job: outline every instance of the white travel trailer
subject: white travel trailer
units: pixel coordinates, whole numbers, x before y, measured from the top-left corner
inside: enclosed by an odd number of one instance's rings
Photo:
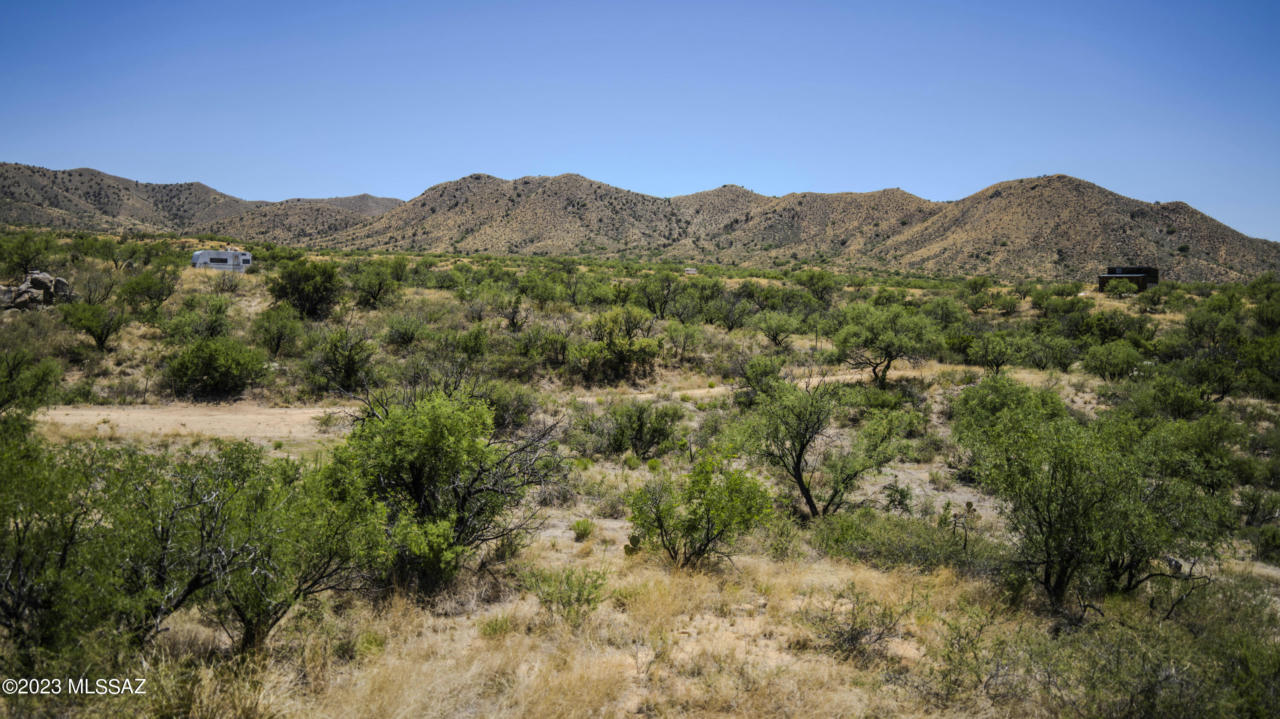
[[[252,263],[252,257],[251,253],[233,249],[227,250],[200,250],[193,253],[192,258],[192,268],[206,268],[239,272],[244,272]]]

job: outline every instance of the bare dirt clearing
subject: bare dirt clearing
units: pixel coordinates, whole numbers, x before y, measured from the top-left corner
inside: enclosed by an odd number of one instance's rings
[[[218,405],[177,403],[166,405],[66,406],[49,407],[37,416],[47,432],[135,438],[202,436],[252,440],[265,443],[280,442],[291,448],[313,447],[335,437],[334,430],[322,426],[325,414],[345,412],[345,407],[268,407],[246,402]]]

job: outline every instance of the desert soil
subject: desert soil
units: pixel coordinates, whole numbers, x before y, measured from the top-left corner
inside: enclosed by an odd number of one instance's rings
[[[278,441],[290,444],[320,442],[333,435],[333,430],[323,428],[318,420],[328,413],[343,413],[342,407],[265,407],[249,401],[216,405],[180,403],[161,405],[58,406],[45,409],[37,417],[47,429],[67,433],[90,433],[102,436],[137,438],[190,435],[252,440],[268,443]]]

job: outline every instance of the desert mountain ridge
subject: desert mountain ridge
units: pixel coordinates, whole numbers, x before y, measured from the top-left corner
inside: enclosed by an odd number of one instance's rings
[[[1186,204],[1137,201],[1068,175],[1054,175],[1000,182],[957,201],[933,202],[896,188],[862,193],[794,193],[777,197],[758,194],[736,185],[667,198],[636,193],[573,174],[503,179],[479,173],[435,185],[408,201],[367,195],[274,202],[242,200],[199,183],[143,183],[89,169],[57,170],[0,162],[0,223],[86,230],[213,233],[247,241],[268,241],[302,246],[525,255],[583,255],[769,266],[801,261],[839,267],[869,267],[941,274],[987,274],[1006,278],[1087,279],[1107,264],[1141,264],[1159,266],[1164,277],[1180,280],[1242,280],[1280,267],[1280,243],[1248,237]]]

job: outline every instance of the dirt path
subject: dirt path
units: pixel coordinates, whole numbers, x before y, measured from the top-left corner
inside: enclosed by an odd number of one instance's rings
[[[38,418],[49,434],[111,436],[127,438],[146,439],[168,436],[199,436],[254,440],[266,443],[280,441],[293,448],[315,445],[340,435],[343,423],[338,422],[338,431],[323,428],[315,421],[327,414],[344,412],[344,407],[303,406],[299,407],[265,407],[252,402],[239,402],[227,404],[176,403],[167,404],[131,405],[82,405],[49,407],[39,413]],[[730,394],[736,389],[732,384],[713,387],[663,390],[611,390],[584,395],[580,398],[596,404],[619,399],[650,400],[666,395],[696,400]],[[842,372],[825,376],[824,381],[843,382],[861,379],[864,373]]]
[[[1228,567],[1263,578],[1275,584],[1280,584],[1280,568],[1267,563],[1250,560],[1227,560],[1226,565]]]
[[[642,401],[652,400],[667,395],[678,398],[685,397],[694,400],[730,394],[741,387],[731,384],[725,384],[714,387],[698,387],[686,389],[673,388],[668,390],[630,390],[616,389],[592,393],[580,396],[580,400],[597,403],[624,398]],[[824,381],[829,383],[850,382],[865,378],[866,373],[858,372],[841,372],[824,375],[815,375],[811,381]],[[791,381],[803,384],[811,380],[805,376],[787,376]]]
[[[315,446],[341,435],[346,423],[338,422],[335,428],[326,429],[315,421],[327,414],[344,412],[342,406],[267,407],[248,401],[217,405],[186,403],[148,405],[58,406],[47,408],[37,416],[49,434],[112,436],[143,439],[170,436],[207,436],[237,439],[251,439],[265,443],[282,442],[293,448]],[[594,392],[579,396],[583,400],[599,404],[621,399],[650,400],[665,396],[695,400],[728,395],[736,389],[731,383],[713,387],[621,389]],[[867,373],[846,371],[810,377],[798,375],[790,379],[802,383],[806,381],[847,382],[867,379]],[[937,371],[951,366],[933,365],[917,368],[907,365],[893,373],[896,378]]]
[[[47,408],[38,415],[38,419],[47,429],[67,433],[136,438],[172,436],[210,436],[292,444],[307,444],[320,442],[333,436],[332,432],[321,427],[316,420],[328,413],[341,412],[342,407],[266,407],[247,402],[213,405],[178,403],[163,405],[78,406],[58,406]]]

